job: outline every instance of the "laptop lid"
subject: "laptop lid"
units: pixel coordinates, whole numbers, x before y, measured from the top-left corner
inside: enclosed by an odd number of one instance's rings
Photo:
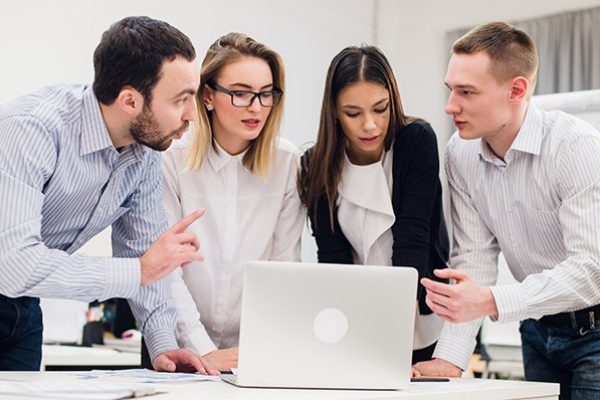
[[[245,269],[242,303],[237,385],[255,387],[334,388],[363,389],[404,389],[410,381],[413,337],[416,304],[417,272],[413,268],[258,261],[251,261]]]

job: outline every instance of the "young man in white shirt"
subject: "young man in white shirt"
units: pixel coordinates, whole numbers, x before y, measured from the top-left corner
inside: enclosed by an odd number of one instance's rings
[[[600,135],[591,125],[564,113],[539,111],[530,101],[536,79],[538,60],[534,43],[526,33],[506,24],[495,22],[476,28],[455,42],[445,81],[450,91],[446,112],[453,117],[458,130],[447,145],[446,166],[451,196],[454,240],[449,269],[435,271],[437,276],[455,280],[454,286],[423,279],[422,283],[427,289],[427,304],[446,322],[432,361],[417,364],[416,368],[425,375],[460,376],[460,370],[465,369],[475,344],[475,336],[483,318],[488,316],[500,322],[520,320],[526,379],[561,383],[561,398],[597,398],[600,394],[600,331],[596,327],[600,310]],[[497,257],[502,250],[511,271],[519,283],[494,287],[497,276]]]

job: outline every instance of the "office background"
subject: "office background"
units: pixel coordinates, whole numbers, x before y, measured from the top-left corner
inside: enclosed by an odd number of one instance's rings
[[[126,2],[107,0],[100,2],[61,0],[46,2],[42,0],[5,3],[0,14],[0,49],[2,56],[0,103],[23,93],[55,82],[89,82],[93,79],[92,53],[103,31],[113,22],[127,15],[147,15],[168,21],[190,36],[201,60],[206,49],[218,36],[231,31],[242,31],[271,46],[282,54],[287,70],[286,112],[283,135],[299,145],[314,139],[326,69],[333,55],[346,45],[368,43],[380,46],[393,63],[407,113],[427,118],[443,140],[451,133],[443,109],[446,93],[443,81],[449,51],[445,33],[492,20],[519,21],[571,10],[600,6],[600,0],[506,0],[499,2],[488,0],[460,0],[449,2],[441,0],[307,0],[297,3],[287,1],[265,0],[183,1],[134,0]]]
[[[443,110],[448,92],[443,83],[449,52],[447,33],[493,20],[519,21],[570,11],[600,6],[600,0],[504,0],[500,2],[484,0],[306,0],[299,2],[269,0],[171,1],[141,0],[127,1],[107,0],[96,2],[76,0],[25,0],[3,4],[0,16],[0,52],[2,59],[0,78],[0,103],[45,85],[63,82],[91,82],[93,78],[92,54],[103,32],[110,24],[127,15],[146,15],[168,21],[188,35],[196,47],[200,62],[207,47],[219,36],[231,31],[243,31],[280,52],[284,60],[287,74],[286,107],[282,135],[304,149],[316,136],[323,86],[327,68],[332,57],[346,45],[365,43],[379,45],[390,59],[397,77],[406,113],[428,119],[437,133],[441,154],[453,128]],[[81,250],[86,253],[96,255],[110,255],[109,234],[105,231]],[[305,261],[316,260],[314,242],[305,234],[302,256]]]

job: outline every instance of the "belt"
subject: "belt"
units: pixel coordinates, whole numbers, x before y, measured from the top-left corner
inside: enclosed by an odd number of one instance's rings
[[[0,294],[0,304],[13,304],[26,305],[32,303],[36,304],[35,303],[39,304],[39,298],[33,297],[29,297],[25,296],[21,297],[13,298]]]
[[[600,325],[600,305],[596,305],[591,307],[573,312],[566,312],[542,317],[539,321],[542,324],[551,327],[559,328],[563,327],[570,328],[579,328],[580,332],[583,333],[590,330],[596,329],[596,321],[598,320]]]

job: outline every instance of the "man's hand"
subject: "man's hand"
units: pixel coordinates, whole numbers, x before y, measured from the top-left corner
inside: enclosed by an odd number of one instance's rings
[[[152,362],[153,366],[156,371],[175,372],[198,372],[207,375],[219,375],[219,372],[211,366],[209,362],[195,354],[185,349],[177,349],[159,354]]]
[[[434,360],[424,361],[413,365],[413,370],[417,370],[421,375],[425,377],[429,376],[434,377],[461,377],[463,371],[458,367],[444,360],[440,359],[432,359]]]
[[[238,367],[238,348],[237,347],[233,348],[219,350],[215,350],[204,355],[203,358],[209,362],[213,366],[220,371],[227,371]]]
[[[482,287],[475,284],[465,272],[451,269],[434,270],[435,275],[441,278],[450,279],[454,279],[456,283],[452,285],[434,281],[426,278],[421,279],[421,283],[427,290],[426,303],[438,316],[444,320],[455,323],[466,322],[476,319],[483,316],[494,315],[498,313],[495,301],[489,287]]]
[[[161,279],[170,274],[175,268],[193,261],[203,261],[203,257],[198,252],[200,244],[195,234],[186,232],[185,231],[189,226],[204,214],[205,210],[203,209],[194,212],[183,218],[162,234],[157,239],[140,259],[141,269],[141,284],[144,285],[152,283]]]

